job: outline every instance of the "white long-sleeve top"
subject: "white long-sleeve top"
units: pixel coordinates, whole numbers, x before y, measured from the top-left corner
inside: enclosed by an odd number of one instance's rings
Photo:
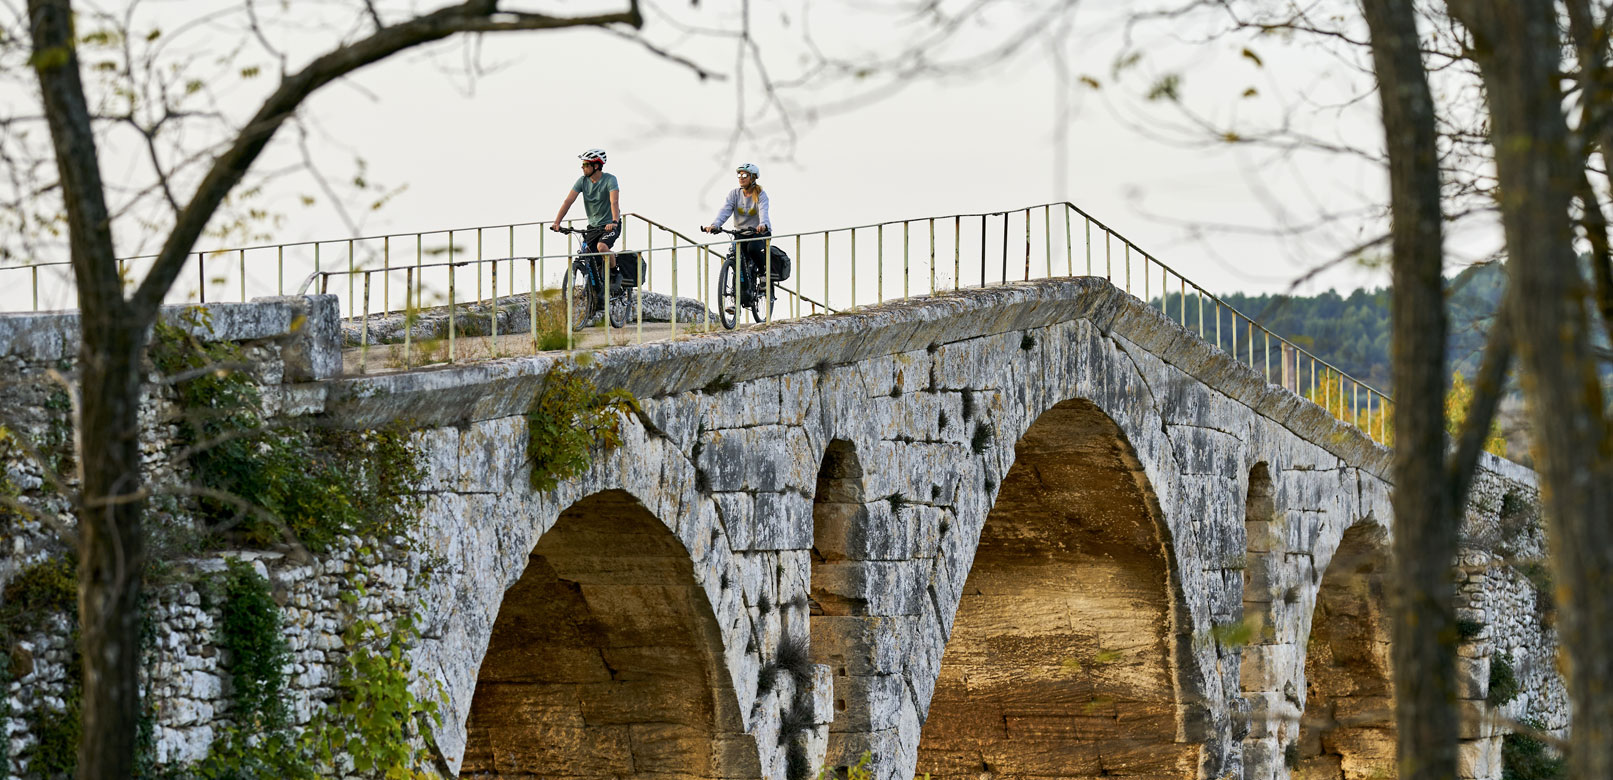
[[[750,228],[755,229],[765,226],[770,232],[771,228],[769,213],[769,199],[765,190],[759,192],[755,198],[747,197],[741,188],[736,188],[730,192],[717,216],[712,223],[712,227],[721,227],[730,216],[734,217],[735,227],[739,229]]]

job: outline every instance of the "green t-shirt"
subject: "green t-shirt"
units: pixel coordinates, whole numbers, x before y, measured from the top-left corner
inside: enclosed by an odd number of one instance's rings
[[[591,181],[587,176],[580,177],[572,189],[581,194],[590,227],[600,227],[614,220],[610,204],[609,193],[619,189],[616,177],[609,173],[602,173],[598,182]]]

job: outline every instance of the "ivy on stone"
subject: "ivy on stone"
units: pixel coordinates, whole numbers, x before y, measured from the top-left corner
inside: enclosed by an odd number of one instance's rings
[[[425,471],[403,425],[363,431],[272,424],[265,415],[261,396],[246,367],[243,348],[231,342],[203,343],[192,332],[212,329],[206,309],[194,308],[179,316],[183,326],[158,322],[149,353],[155,366],[174,386],[175,396],[184,410],[179,428],[194,478],[202,489],[198,506],[212,527],[229,530],[247,544],[266,545],[291,537],[317,553],[328,549],[338,538],[351,535],[393,538],[406,528],[422,500],[415,491]]]
[[[535,491],[555,490],[560,481],[580,474],[590,466],[595,446],[607,451],[620,445],[620,415],[640,410],[632,393],[622,389],[600,391],[590,379],[571,369],[557,369],[551,373],[527,412],[528,430],[528,459],[531,465],[530,484]]]

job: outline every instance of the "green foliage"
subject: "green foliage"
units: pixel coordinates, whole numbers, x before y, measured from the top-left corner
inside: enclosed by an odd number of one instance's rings
[[[548,378],[543,390],[534,400],[528,412],[528,457],[531,464],[530,486],[539,491],[553,490],[560,481],[580,474],[590,466],[595,446],[607,451],[620,445],[620,423],[622,414],[639,411],[636,399],[626,390],[600,391],[591,380],[573,370],[557,369]]]
[[[1509,657],[1504,653],[1495,653],[1490,660],[1489,686],[1486,701],[1492,707],[1502,706],[1513,700],[1522,690],[1522,686],[1516,675]]]
[[[1216,623],[1211,626],[1211,636],[1224,647],[1235,648],[1247,645],[1255,638],[1258,622],[1251,620],[1243,620],[1229,623]]]
[[[77,581],[76,562],[70,557],[64,556],[46,559],[26,568],[13,577],[4,590],[4,603],[0,607],[0,623],[11,637],[38,631],[43,627],[43,621],[51,615],[66,614],[76,623],[77,613]]]
[[[60,778],[71,777],[75,774],[78,744],[81,736],[81,690],[76,678],[70,681],[70,693],[64,698],[65,706],[60,712],[40,706],[30,713],[28,719],[28,731],[37,739],[36,743],[24,751],[22,758],[27,760],[31,775],[46,778]]]
[[[342,635],[348,651],[336,685],[336,698],[298,734],[289,725],[281,699],[285,682],[282,670],[290,655],[279,636],[280,618],[265,581],[248,566],[235,562],[226,573],[223,640],[236,655],[231,667],[235,698],[230,714],[235,723],[214,740],[210,755],[191,770],[203,780],[247,780],[251,778],[274,777],[313,780],[345,755],[359,774],[402,780],[433,777],[426,769],[430,751],[412,742],[424,717],[441,722],[437,702],[417,697],[410,688],[411,672],[407,651],[420,636],[412,615],[405,615],[389,627],[371,619],[354,620]],[[357,576],[342,594],[342,601],[352,607],[368,594]]]
[[[419,698],[410,689],[410,667],[407,651],[420,634],[411,614],[403,616],[389,631],[373,620],[356,620],[343,635],[350,650],[337,684],[338,700],[322,712],[321,720],[305,732],[315,759],[329,765],[339,752],[349,756],[360,774],[376,774],[391,779],[408,780],[436,777],[428,769],[429,750],[415,747],[410,740],[426,717],[440,725],[442,717],[436,701]],[[344,600],[355,600],[364,594],[361,587],[343,593]]]
[[[1560,756],[1553,755],[1545,742],[1530,735],[1521,733],[1509,733],[1502,737],[1502,780],[1561,780],[1567,777],[1565,762]],[[1525,725],[1537,731],[1543,730],[1543,725],[1536,721],[1524,721]]]
[[[284,724],[287,716],[282,693],[285,681],[284,668],[291,656],[282,632],[281,612],[271,593],[269,582],[255,571],[252,566],[238,559],[231,559],[224,574],[224,594],[219,630],[219,646],[228,652],[233,695],[230,718],[248,734],[274,730]]]
[[[270,425],[264,416],[260,394],[252,378],[240,369],[246,361],[240,347],[232,343],[202,343],[191,332],[211,328],[206,309],[195,308],[180,316],[187,327],[158,322],[150,352],[154,365],[174,383],[175,394],[185,413],[179,426],[195,479],[208,492],[198,501],[204,517],[215,527],[232,529],[244,542],[263,545],[290,535],[317,553],[328,548],[338,537],[349,535],[391,537],[404,530],[420,504],[415,488],[423,479],[423,466],[402,425],[367,431],[295,428]]]
[[[30,771],[37,776],[51,778],[73,776],[76,767],[77,745],[81,731],[80,714],[82,687],[81,661],[77,647],[77,574],[75,560],[69,556],[46,559],[22,570],[6,585],[0,610],[0,629],[9,648],[19,635],[35,633],[44,629],[46,619],[57,614],[67,615],[74,628],[69,645],[70,656],[65,676],[64,707],[60,711],[40,706],[27,713],[28,732],[37,740],[19,756],[29,762]]]
[[[841,767],[837,770],[829,767],[824,767],[819,776],[819,780],[875,780],[874,772],[870,765],[872,761],[871,751],[864,751],[855,765],[847,767]]]

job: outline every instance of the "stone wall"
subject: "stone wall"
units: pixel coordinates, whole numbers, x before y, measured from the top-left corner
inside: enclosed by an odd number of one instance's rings
[[[422,691],[440,691],[445,719],[434,735],[448,772],[514,778],[563,764],[581,777],[680,771],[704,777],[800,777],[871,754],[877,777],[906,779],[920,772],[1053,776],[1289,777],[1289,756],[1357,778],[1379,766],[1390,720],[1380,711],[1382,570],[1393,525],[1388,503],[1388,451],[1098,279],[1045,281],[900,302],[837,316],[608,350],[575,361],[554,353],[429,371],[281,385],[282,411],[355,428],[408,420],[428,464],[418,552],[370,569],[378,614],[418,601],[423,635],[411,658]],[[1465,776],[1498,777],[1498,727],[1483,702],[1493,653],[1507,652],[1525,691],[1500,712],[1567,726],[1552,631],[1540,627],[1533,586],[1512,572],[1540,548],[1532,474],[1488,457],[1469,513],[1464,616],[1481,626],[1463,648],[1471,696]],[[525,411],[558,366],[639,397],[643,412],[623,421],[623,444],[551,492],[530,488]],[[210,691],[229,686],[205,640],[212,617],[198,596],[163,596],[164,665],[158,696],[165,759],[192,758],[226,714]],[[312,710],[328,684],[332,629],[347,617],[328,607],[348,564],[269,555],[257,561],[281,590],[300,653],[293,688]],[[60,668],[14,685],[13,735],[20,733]]]

